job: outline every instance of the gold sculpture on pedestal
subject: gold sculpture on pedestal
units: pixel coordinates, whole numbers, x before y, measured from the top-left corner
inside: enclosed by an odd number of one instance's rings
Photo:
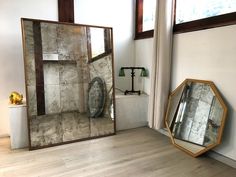
[[[9,97],[10,101],[11,104],[18,105],[23,104],[22,99],[23,101],[23,95],[18,93],[18,92],[15,91],[11,93]]]

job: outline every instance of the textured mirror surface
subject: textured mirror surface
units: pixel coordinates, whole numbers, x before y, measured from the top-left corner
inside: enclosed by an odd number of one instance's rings
[[[89,86],[88,97],[88,105],[89,117],[94,118],[96,118],[100,116],[103,111],[105,102],[106,100],[106,87],[105,82],[99,77],[95,77],[91,82]]]
[[[28,114],[30,141],[30,148],[33,149],[60,144],[67,142],[99,136],[109,135],[115,133],[114,123],[115,119],[110,118],[110,113],[109,98],[114,99],[113,90],[113,67],[112,32],[112,28],[97,27],[85,25],[66,24],[54,22],[26,19],[22,19],[22,23],[25,67]],[[92,45],[90,31],[92,27],[95,40],[93,46],[100,45],[105,48],[103,54],[93,58],[91,54]],[[96,38],[96,30],[100,32],[100,36]],[[93,114],[88,110],[93,110]]]
[[[220,96],[213,83],[209,81],[186,80],[172,93],[169,99],[169,104],[167,113],[166,118],[166,123],[171,134],[171,136],[175,144],[194,154],[203,151],[207,148],[218,144],[221,138],[225,117],[227,109]]]

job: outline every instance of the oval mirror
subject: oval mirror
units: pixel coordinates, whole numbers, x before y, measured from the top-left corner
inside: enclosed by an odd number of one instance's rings
[[[88,109],[89,117],[93,118],[97,118],[98,117],[102,114],[104,107],[106,99],[106,85],[104,81],[104,80],[99,77],[95,77],[89,84],[88,95]]]
[[[169,98],[168,106],[166,115],[165,119],[165,123],[170,135],[173,144],[177,147],[191,155],[196,157],[207,151],[220,144],[224,125],[227,111],[227,108],[215,86],[213,82],[209,81],[198,80],[190,79],[186,79],[183,83],[172,92]]]

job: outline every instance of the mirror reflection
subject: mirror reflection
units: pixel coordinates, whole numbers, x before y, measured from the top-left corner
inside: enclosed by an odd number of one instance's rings
[[[111,109],[110,100],[114,100],[113,89],[113,64],[112,41],[112,29],[108,28],[52,22],[28,19],[23,19],[22,22],[26,79],[26,84],[30,141],[30,149],[49,146],[82,139],[112,134],[115,132],[114,123],[115,119],[110,116]]]
[[[218,143],[221,137],[225,116],[227,110],[215,87],[212,82],[205,81],[201,81],[188,79],[179,86],[170,96],[168,109],[166,117],[166,124],[171,134],[171,136],[175,144],[193,153],[196,153],[201,151],[208,147]]]

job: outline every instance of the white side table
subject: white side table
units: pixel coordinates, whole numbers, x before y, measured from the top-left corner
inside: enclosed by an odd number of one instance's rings
[[[26,108],[26,104],[21,104],[23,105],[9,105],[10,124],[10,132],[11,148],[14,149],[23,148],[28,147],[28,134],[27,117]]]

